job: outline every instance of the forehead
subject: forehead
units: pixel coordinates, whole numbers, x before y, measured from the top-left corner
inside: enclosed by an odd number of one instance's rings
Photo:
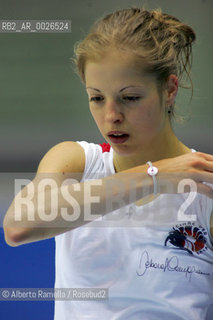
[[[96,83],[101,81],[108,82],[112,82],[112,78],[114,83],[117,81],[129,81],[133,80],[140,83],[142,82],[147,83],[153,81],[153,77],[145,72],[145,65],[141,60],[140,62],[136,59],[127,54],[122,54],[118,52],[114,52],[112,53],[106,54],[102,56],[97,59],[88,59],[85,65],[85,77],[86,85],[91,85],[91,82]]]

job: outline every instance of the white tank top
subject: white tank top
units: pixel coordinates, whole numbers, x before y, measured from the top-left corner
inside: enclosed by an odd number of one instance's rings
[[[213,320],[213,241],[210,234],[210,218],[213,207],[213,200],[198,193],[189,206],[183,207],[189,194],[162,194],[151,202],[139,207],[135,203],[122,208],[124,226],[114,224],[108,225],[108,219],[102,228],[99,223],[105,223],[105,218],[99,219],[83,226],[55,237],[56,251],[55,261],[56,269],[55,288],[108,288],[108,299],[100,301],[95,300],[79,301],[55,301],[55,311],[54,320],[187,320]],[[113,162],[113,149],[106,144],[99,145],[82,141],[78,143],[85,149],[86,161],[85,170],[82,181],[101,178],[115,173]],[[196,219],[181,222],[177,218],[180,208],[184,208],[184,214],[195,215]],[[133,217],[138,217],[139,225],[135,224]],[[116,214],[116,210],[109,214]]]

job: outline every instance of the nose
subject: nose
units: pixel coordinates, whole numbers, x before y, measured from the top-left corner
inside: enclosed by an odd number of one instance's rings
[[[109,100],[111,101],[106,102],[105,109],[105,120],[108,122],[114,122],[112,123],[118,122],[122,122],[124,118],[124,116],[122,112],[121,108],[117,102],[113,100]]]

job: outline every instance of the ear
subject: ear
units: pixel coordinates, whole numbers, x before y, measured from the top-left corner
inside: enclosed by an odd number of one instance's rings
[[[176,75],[174,74],[170,74],[172,75],[169,75],[166,86],[166,107],[171,107],[169,106],[174,105],[176,96],[178,91],[178,79]]]

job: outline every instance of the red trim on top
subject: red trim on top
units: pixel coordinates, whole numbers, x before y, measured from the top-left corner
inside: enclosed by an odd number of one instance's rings
[[[109,143],[102,143],[104,144],[99,144],[102,148],[102,153],[107,152],[111,151],[110,150],[111,146]]]

